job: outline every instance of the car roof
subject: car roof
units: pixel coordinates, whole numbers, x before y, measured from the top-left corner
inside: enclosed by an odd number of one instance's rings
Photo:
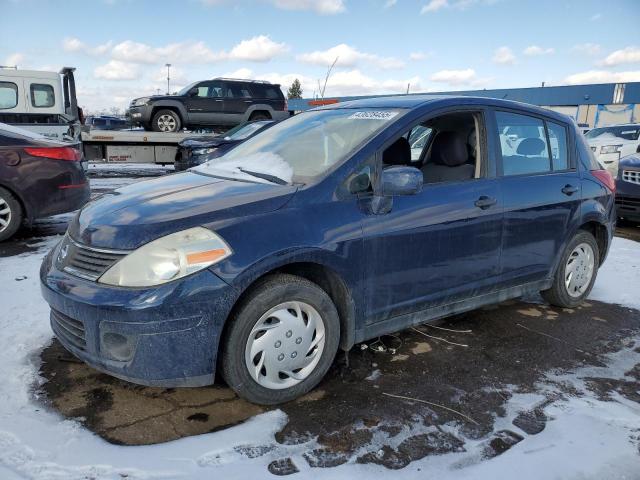
[[[364,99],[353,100],[319,107],[313,110],[336,109],[381,108],[415,109],[429,107],[434,109],[459,105],[482,106],[488,106],[513,109],[553,118],[559,121],[572,122],[571,117],[548,109],[544,109],[530,104],[508,100],[497,99],[459,95],[438,95],[416,94],[414,95],[403,95],[372,97]]]

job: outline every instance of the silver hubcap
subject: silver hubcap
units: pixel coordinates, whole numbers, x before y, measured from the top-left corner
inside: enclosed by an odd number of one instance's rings
[[[4,231],[9,225],[11,221],[12,215],[11,209],[6,201],[0,196],[0,232]]]
[[[592,247],[586,243],[581,243],[573,250],[568,259],[565,268],[565,283],[568,294],[572,297],[579,297],[585,292],[589,285],[593,276],[595,264],[594,261],[594,253]]]
[[[245,351],[245,364],[251,376],[259,385],[271,389],[282,389],[291,387],[305,380],[313,371],[321,358],[325,343],[325,326],[322,318],[315,308],[303,302],[292,301],[280,304],[272,308],[260,317],[249,334]]]
[[[167,114],[165,114],[158,117],[157,122],[158,128],[159,126],[160,131],[168,132],[175,131],[176,127],[176,121],[174,117]]]

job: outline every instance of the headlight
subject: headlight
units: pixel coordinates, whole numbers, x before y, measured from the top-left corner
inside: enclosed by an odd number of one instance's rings
[[[216,148],[202,148],[198,149],[194,149],[193,152],[194,155],[204,155],[212,153],[216,151]]]
[[[154,240],[130,253],[106,271],[98,280],[101,283],[118,286],[135,287],[142,287],[158,285],[174,280],[199,271],[228,257],[232,254],[232,250],[223,239],[211,231],[201,227],[195,227]]]
[[[141,97],[143,98],[136,99],[134,102],[134,106],[142,106],[148,104],[150,100],[150,97]]]
[[[603,154],[616,153],[620,152],[622,145],[609,145],[605,146],[601,146],[601,153]]]

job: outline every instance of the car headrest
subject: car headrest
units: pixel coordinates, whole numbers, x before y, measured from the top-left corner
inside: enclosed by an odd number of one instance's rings
[[[544,141],[538,138],[525,138],[519,143],[517,148],[516,153],[520,155],[531,156],[538,156],[546,149],[546,145]]]
[[[386,165],[410,165],[411,161],[411,151],[409,143],[407,139],[403,137],[400,137],[383,152],[383,163]]]
[[[452,167],[461,165],[466,163],[468,159],[467,140],[460,133],[452,131],[444,131],[439,133],[434,140],[432,148],[431,156],[433,163]]]

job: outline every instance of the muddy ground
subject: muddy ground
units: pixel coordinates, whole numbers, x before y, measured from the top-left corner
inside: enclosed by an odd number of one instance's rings
[[[535,297],[525,302],[509,302],[453,317],[433,326],[422,326],[357,346],[347,355],[340,352],[324,381],[305,397],[279,407],[288,415],[288,424],[277,434],[275,444],[238,448],[238,454],[251,458],[268,454],[276,459],[268,466],[272,473],[282,475],[298,471],[295,461],[278,451],[282,445],[301,445],[303,460],[313,467],[331,467],[350,461],[379,464],[391,469],[401,468],[424,456],[464,451],[467,438],[484,441],[484,458],[494,457],[543,430],[549,419],[542,413],[546,404],[578,393],[565,383],[550,384],[543,376],[549,371],[563,371],[586,365],[603,366],[603,355],[623,349],[635,349],[639,360],[625,381],[591,378],[589,388],[604,400],[614,391],[636,402],[640,402],[640,311],[592,301],[575,310],[551,308]],[[47,381],[39,388],[40,400],[63,416],[75,419],[111,443],[130,445],[153,444],[227,428],[269,409],[244,402],[222,384],[195,389],[166,389],[137,386],[97,372],[68,354],[55,339],[42,353],[41,375]],[[70,215],[41,221],[0,247],[0,257],[34,250],[39,237],[63,234]],[[496,420],[506,416],[505,404],[514,392],[536,392],[540,381],[545,381],[546,399],[531,410],[520,412],[510,420],[512,428],[496,430]],[[103,171],[91,174],[95,195],[145,175],[112,175]],[[624,224],[618,235],[640,241],[640,226]],[[454,431],[448,427],[454,423],[459,427]]]

